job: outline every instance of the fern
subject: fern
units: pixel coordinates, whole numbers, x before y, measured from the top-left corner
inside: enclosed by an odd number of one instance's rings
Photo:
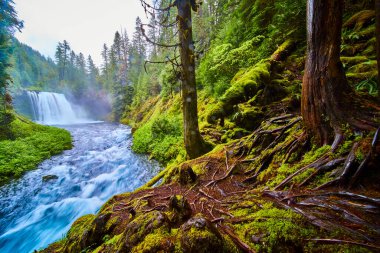
[[[359,83],[355,86],[356,91],[368,91],[369,94],[373,96],[376,96],[378,92],[378,88],[379,88],[377,83],[374,78],[371,78],[364,80]]]

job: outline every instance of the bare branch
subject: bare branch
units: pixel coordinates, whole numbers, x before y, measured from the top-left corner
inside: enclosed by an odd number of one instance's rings
[[[143,35],[148,42],[154,45],[156,45],[160,47],[162,47],[171,48],[180,46],[180,45],[178,42],[177,44],[169,45],[159,43],[152,41],[145,33],[145,31],[142,24],[141,26],[141,30]]]

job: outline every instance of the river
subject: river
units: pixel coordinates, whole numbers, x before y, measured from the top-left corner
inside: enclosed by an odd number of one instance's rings
[[[135,154],[131,150],[132,135],[129,127],[117,124],[105,123],[63,126],[73,134],[74,148],[43,162],[38,169],[27,173],[23,178],[0,188],[0,253],[28,253],[45,247],[49,244],[64,237],[73,222],[82,215],[96,213],[109,198],[116,194],[134,190],[152,178],[160,169],[159,165],[153,161],[149,161],[147,157]],[[46,181],[41,179],[47,175],[54,175],[59,178]]]

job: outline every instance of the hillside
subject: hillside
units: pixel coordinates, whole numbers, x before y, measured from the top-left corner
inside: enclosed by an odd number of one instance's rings
[[[24,44],[19,42],[16,38],[13,37],[11,43],[13,52],[11,61],[12,67],[9,71],[14,85],[12,86],[14,89],[23,88],[43,90],[54,90],[54,87],[57,87],[58,83],[58,70],[56,65],[53,60],[45,57],[39,52]]]

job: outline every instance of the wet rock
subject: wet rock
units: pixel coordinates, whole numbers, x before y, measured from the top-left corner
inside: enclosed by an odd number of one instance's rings
[[[58,176],[54,175],[46,175],[42,177],[42,181],[44,182],[48,182],[49,181],[58,179]]]
[[[207,252],[220,253],[224,252],[224,242],[223,238],[216,228],[214,227],[210,221],[200,215],[198,215],[188,220],[188,221],[180,227],[179,236],[182,252],[189,253],[209,253]]]

